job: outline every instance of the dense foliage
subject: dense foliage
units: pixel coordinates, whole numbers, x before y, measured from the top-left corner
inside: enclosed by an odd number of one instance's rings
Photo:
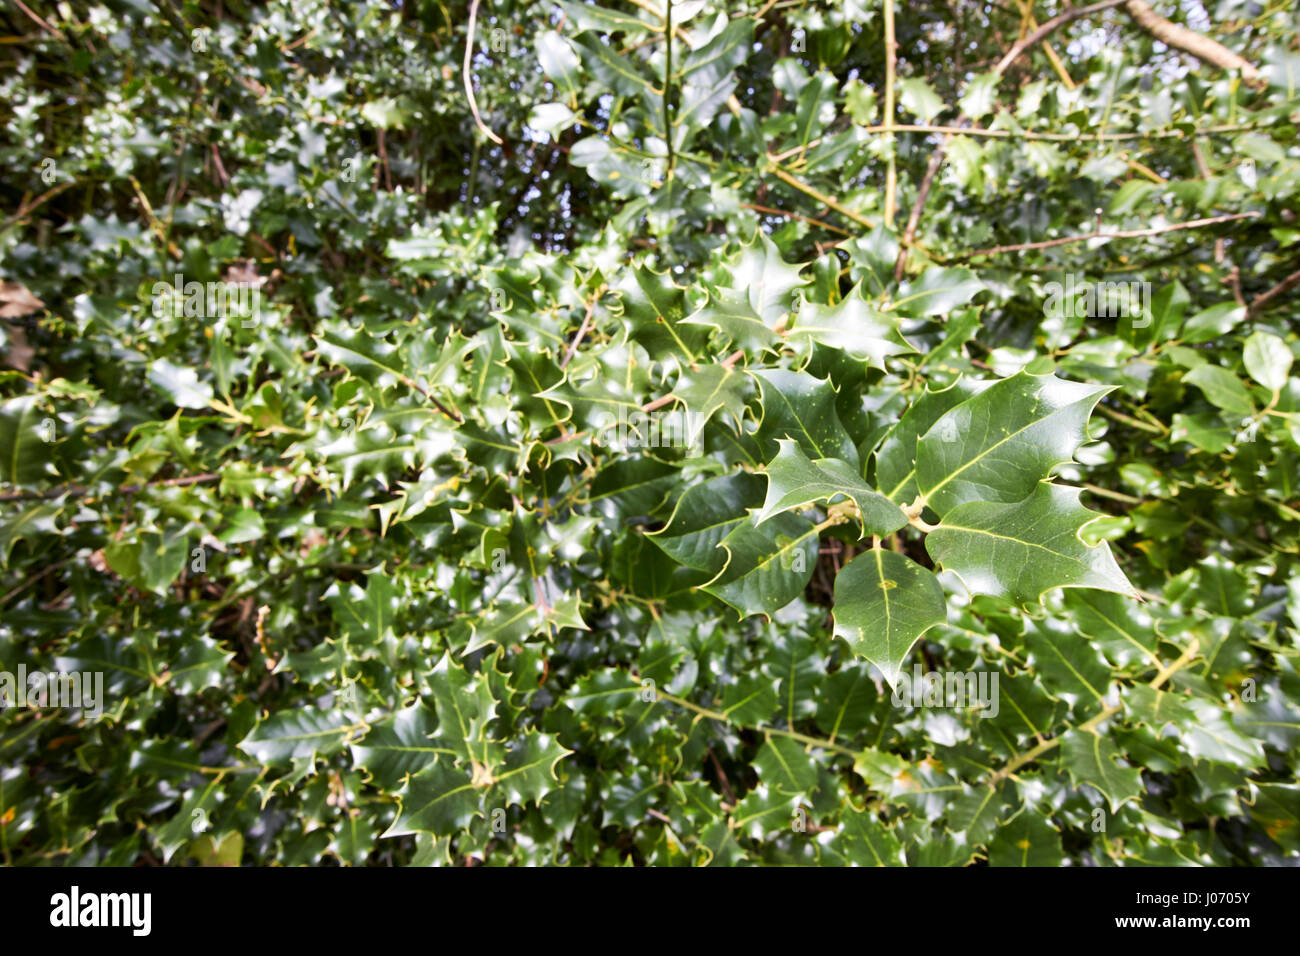
[[[0,710],[0,857],[5,863],[512,864],[1114,865],[1283,863],[1300,853],[1300,576],[1300,379],[1292,374],[1300,261],[1300,55],[1292,3],[1102,3],[1038,31],[1065,6],[1033,3],[650,0],[359,3],[108,0],[5,6],[0,254],[0,671],[103,673],[103,705]]]

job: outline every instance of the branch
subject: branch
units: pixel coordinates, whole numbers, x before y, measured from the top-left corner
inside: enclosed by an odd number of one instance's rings
[[[148,488],[159,487],[177,487],[208,483],[219,480],[221,476],[215,473],[203,474],[123,486],[114,489],[116,494],[131,494]],[[66,486],[44,492],[23,492],[0,494],[0,501],[35,500],[48,500],[64,496],[79,498],[89,495],[92,489],[80,486]]]
[[[67,42],[67,38],[65,34],[53,27],[45,20],[33,11],[21,0],[15,0],[15,4],[32,20],[48,33],[60,40]]]
[[[876,223],[845,207],[834,199],[820,192],[789,174],[781,167],[773,163],[770,167],[772,172],[784,182],[851,220],[869,229],[874,228]]]
[[[824,221],[789,211],[751,203],[741,203],[740,207],[770,215],[800,220],[840,234],[846,236],[850,236],[849,232]]]
[[[971,126],[973,122],[963,114],[942,140],[932,156],[918,191],[917,196],[902,237],[894,272],[896,282],[901,280],[905,269],[907,257],[935,176],[946,158],[946,150],[955,132]],[[1104,0],[1098,3],[1062,13],[1036,29],[1012,46],[991,71],[999,77],[1012,62],[1028,49],[1042,41],[1059,26],[1078,18],[1116,6],[1125,0]],[[886,208],[886,223],[892,225],[892,186],[887,183]],[[886,0],[886,28],[887,40],[892,39],[891,0]],[[1052,62],[1069,83],[1069,77],[1052,52]],[[885,117],[890,126],[888,136],[893,139],[893,113]],[[1032,22],[1032,9],[1022,7],[1022,14]],[[894,173],[892,152],[887,176],[892,179]],[[886,95],[887,105],[892,102],[892,89],[887,86]],[[891,69],[886,81],[892,81],[892,61],[887,59],[887,66]]]
[[[954,134],[946,134],[933,153],[919,189],[900,241],[900,249],[896,260],[894,274],[895,281],[900,281],[903,275],[909,249],[913,242],[915,233],[919,225],[920,218],[937,173],[945,158],[947,148]]]
[[[480,131],[489,139],[499,145],[504,145],[503,140],[485,126],[480,116],[474,95],[471,68],[477,13],[480,0],[471,0],[470,17],[467,34],[465,54],[463,66],[463,81],[467,97],[474,120]]]
[[[1248,308],[1248,315],[1252,317],[1257,315],[1265,309],[1272,301],[1300,283],[1300,269],[1287,276],[1276,286],[1253,299]]]
[[[1146,229],[1121,231],[1106,233],[1096,230],[1092,233],[1076,236],[1023,244],[993,247],[968,253],[957,257],[955,262],[979,256],[987,256],[1010,252],[1024,251],[1048,248],[1101,238],[1108,239],[1141,238],[1238,220],[1258,218],[1261,214],[1257,212],[1248,212],[1201,219]]]
[[[1031,141],[1076,142],[1081,138],[1081,133],[1049,133],[1020,130],[1000,130],[950,125],[930,125],[900,124],[888,125],[879,124],[860,128],[864,133],[911,132],[930,134],[948,133],[1009,139],[1022,139]],[[1147,139],[1185,139],[1189,135],[1179,128],[1136,132],[1088,134],[1089,138],[1100,141],[1125,141]],[[1193,135],[1225,134],[1250,131],[1263,128],[1264,124],[1238,124],[1205,127],[1195,131]],[[786,154],[768,157],[775,162],[785,158]],[[820,140],[813,140],[809,145],[814,145]]]
[[[892,127],[895,121],[895,93],[894,89],[897,55],[894,16],[894,0],[884,0],[884,25],[885,61],[886,63],[884,117],[889,129],[887,136],[889,147],[884,204],[884,224],[892,230],[896,209],[897,175],[895,149],[895,139]]]
[[[665,57],[663,107],[664,132],[667,155],[664,178],[666,182],[672,176],[674,164],[673,132],[671,124],[671,107],[670,103],[672,71],[672,37],[673,33],[672,10],[672,0],[665,0]]]
[[[592,299],[588,302],[584,318],[577,333],[568,346],[559,366],[563,370],[572,359],[577,348],[589,330],[593,313],[596,303],[605,290],[603,284],[595,293]]]
[[[23,204],[17,211],[0,225],[0,232],[4,231],[24,218],[37,208],[57,195],[76,184],[75,181],[68,181],[54,187],[35,199]]]
[[[1021,767],[1060,745],[1062,737],[1058,735],[1050,739],[1042,742],[1030,750],[1016,756],[988,778],[987,782],[990,787],[995,787]],[[1162,667],[1154,678],[1147,685],[1157,690],[1176,672],[1189,664],[1195,657],[1198,647],[1198,640],[1193,638],[1189,645],[1179,658],[1166,667]],[[1077,727],[1076,730],[1092,732],[1107,719],[1123,710],[1123,703],[1107,706],[1092,718]]]
[[[1102,2],[1069,10],[1052,18],[1011,47],[994,68],[992,72],[998,75],[1004,72],[1009,65],[1027,50],[1041,41],[1060,26],[1072,21],[1119,5],[1127,0],[1102,0]]]
[[[1181,50],[1224,70],[1238,70],[1250,85],[1261,86],[1265,84],[1265,79],[1258,69],[1251,63],[1214,40],[1172,22],[1157,14],[1145,0],[1126,0],[1125,6],[1128,13],[1143,29],[1168,46]]]

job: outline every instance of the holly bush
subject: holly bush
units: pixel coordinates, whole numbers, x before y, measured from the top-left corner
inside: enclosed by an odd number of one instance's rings
[[[354,3],[95,0],[6,5],[0,307],[0,671],[101,676],[102,701],[18,700],[12,679],[0,721],[0,858],[10,864],[1213,865],[1293,862],[1299,849],[1300,379],[1292,375],[1300,256],[1300,56],[1290,3],[1035,3],[650,0]]]

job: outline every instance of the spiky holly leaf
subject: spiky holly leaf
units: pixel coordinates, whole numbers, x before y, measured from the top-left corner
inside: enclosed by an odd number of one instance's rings
[[[529,731],[522,733],[517,743],[507,747],[505,759],[499,772],[495,773],[495,792],[501,793],[509,804],[538,804],[545,795],[557,787],[558,780],[555,770],[556,764],[573,752],[560,745],[552,735]]]
[[[884,536],[907,524],[907,517],[898,506],[874,490],[845,462],[835,459],[809,460],[794,439],[778,439],[779,453],[766,467],[765,473],[768,481],[766,500],[756,517],[760,525],[773,515],[804,506],[820,500],[834,501],[846,496],[857,505],[862,537],[871,534]]]
[[[912,316],[930,316],[943,314],[965,305],[976,294],[986,287],[969,269],[963,267],[951,268],[930,265],[916,281],[903,283],[890,307]]]
[[[240,748],[262,764],[287,763],[293,759],[336,753],[343,745],[347,736],[355,728],[352,719],[340,711],[326,711],[311,707],[306,707],[299,710],[279,713],[258,724],[239,744]]]
[[[372,725],[363,740],[349,746],[355,764],[366,769],[378,785],[387,788],[395,788],[405,776],[418,773],[433,765],[441,753],[453,759],[458,755],[454,749],[440,745],[432,739],[437,721],[435,712],[419,701],[409,707],[397,711],[388,717]]]
[[[786,437],[797,441],[806,454],[813,459],[839,459],[854,467],[860,463],[855,444],[841,423],[835,407],[835,389],[829,380],[818,379],[806,373],[777,369],[752,372],[760,384],[762,421],[757,436],[769,460],[777,454],[779,440]]]
[[[444,653],[429,674],[428,681],[438,714],[438,728],[435,740],[439,747],[449,750],[460,763],[476,761],[485,765],[493,763],[493,746],[488,734],[488,726],[496,717],[496,702],[485,674],[471,674],[467,669],[452,662],[449,654]]]
[[[989,866],[1046,867],[1055,867],[1060,865],[1063,859],[1060,835],[1047,818],[1027,805],[1011,820],[1001,825],[988,846]]]
[[[1079,445],[1086,439],[1086,424],[1094,406],[1111,388],[1065,381],[1050,374],[1019,373],[987,388],[943,414],[918,441],[915,475],[918,491],[940,516],[965,502],[1020,502],[1031,494],[1037,484],[1059,464],[1070,461]]]
[[[942,589],[933,574],[902,555],[886,549],[874,548],[857,556],[841,569],[835,580],[834,633],[847,641],[854,652],[878,667],[891,687],[897,688],[902,664],[914,643],[930,628],[946,621],[946,606]]]
[[[676,285],[669,274],[660,274],[644,266],[627,270],[618,286],[622,308],[622,316],[632,340],[640,343],[654,360],[661,360],[670,355],[675,355],[689,365],[698,362],[709,333],[698,325],[685,326],[686,310],[685,288]]]
[[[1071,730],[1061,736],[1061,761],[1076,786],[1087,784],[1099,791],[1107,800],[1112,813],[1116,813],[1125,802],[1139,799],[1145,791],[1138,768],[1122,766],[1117,762],[1121,752],[1111,739],[1094,732]]]
[[[689,327],[703,327],[717,330],[731,348],[744,350],[752,354],[778,345],[781,338],[754,305],[747,290],[742,289],[720,289],[710,293],[708,301],[683,321],[682,325]]]
[[[397,816],[384,834],[385,838],[425,832],[438,836],[452,836],[466,826],[479,813],[480,793],[469,775],[449,764],[437,763],[432,767],[411,777],[398,793],[401,807]]]
[[[806,796],[815,788],[817,780],[817,766],[805,746],[790,738],[782,736],[770,736],[760,749],[754,760],[760,779],[773,789],[786,793]]]
[[[357,658],[369,657],[377,653],[392,655],[395,651],[394,621],[401,604],[399,594],[391,578],[381,566],[366,572],[366,586],[363,590],[358,584],[335,585],[324,595],[332,610],[334,619],[341,629],[352,655]]]
[[[726,553],[718,546],[738,526],[749,521],[747,508],[756,506],[762,495],[762,480],[755,475],[739,472],[735,474],[711,479],[692,486],[683,494],[666,526],[650,536],[650,540],[682,565],[716,575],[726,562]]]
[[[765,723],[780,704],[775,683],[770,677],[760,675],[742,676],[733,683],[727,685],[717,706],[718,712],[727,716],[730,721],[742,726],[756,726]]]
[[[941,390],[927,390],[911,403],[896,425],[891,428],[875,451],[875,476],[878,490],[891,500],[903,504],[911,503],[918,494],[916,486],[916,465],[918,441],[942,415],[993,383],[967,378],[960,378]]]
[[[843,299],[832,305],[808,301],[800,307],[793,325],[786,333],[787,340],[792,342],[811,341],[844,351],[876,368],[884,370],[887,357],[916,351],[899,332],[899,318],[897,314],[884,312],[864,297],[860,282]]]
[[[730,415],[735,428],[739,428],[744,415],[746,397],[751,388],[746,376],[731,366],[714,363],[695,370],[683,369],[675,385],[672,393],[682,404],[685,417],[685,444],[692,449],[698,445],[705,425],[720,411],[725,411]]]
[[[775,244],[765,233],[759,231],[749,243],[741,247],[739,256],[730,263],[731,289],[745,294],[753,311],[757,313],[763,323],[772,326],[790,309],[792,291],[808,283],[800,276],[803,266],[786,264]]]
[[[701,587],[737,610],[743,618],[755,614],[771,614],[783,607],[801,593],[812,575],[817,558],[819,539],[816,529],[810,521],[791,514],[780,514],[758,527],[752,518],[734,526],[718,545],[727,555],[722,571]]]
[[[877,867],[906,865],[906,860],[901,842],[892,830],[882,822],[876,814],[849,806],[842,816],[843,830],[835,837],[835,845],[839,852],[851,865]]]
[[[949,509],[942,523],[925,538],[926,550],[934,561],[958,575],[971,593],[990,594],[1026,604],[1037,602],[1046,591],[1062,587],[1089,587],[1132,595],[1133,588],[1104,542],[1089,546],[1078,536],[1083,527],[1101,516],[1079,505],[1080,489],[1041,482],[1027,499],[1015,504],[997,504],[985,501],[972,501]]]
[[[0,563],[8,565],[14,544],[21,540],[35,540],[41,535],[57,533],[57,527],[54,519],[62,512],[64,506],[55,502],[41,502],[34,504],[29,504],[0,521]]]

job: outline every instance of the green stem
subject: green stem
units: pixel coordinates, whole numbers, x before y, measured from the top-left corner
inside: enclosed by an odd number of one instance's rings
[[[664,35],[666,47],[663,98],[663,112],[667,162],[664,179],[665,183],[671,178],[674,165],[674,156],[672,140],[671,110],[672,46],[673,25],[672,20],[672,0],[666,0],[665,13],[665,31]]]
[[[888,146],[888,154],[884,203],[884,224],[892,230],[896,209],[897,173],[895,151],[895,135],[893,129],[895,118],[895,95],[896,51],[894,9],[893,0],[885,0],[884,9],[884,22],[885,64],[886,62],[884,117],[888,131],[886,135]]]
[[[1060,745],[1063,736],[1059,734],[1055,737],[1042,742],[1024,753],[1016,755],[1001,768],[990,776],[987,782],[990,787],[995,787],[1021,767],[1031,762]],[[1194,637],[1185,651],[1172,663],[1166,667],[1162,667],[1157,674],[1149,683],[1150,688],[1158,689],[1176,672],[1189,664],[1194,658],[1199,646],[1197,641]],[[1096,715],[1075,728],[1080,731],[1092,732],[1106,720],[1123,710],[1123,703],[1117,703],[1106,707]]]
[[[656,688],[658,699],[666,700],[700,715],[737,728],[753,730],[768,735],[784,736],[812,746],[817,746],[856,758],[860,752],[834,743],[828,740],[813,737],[789,730],[743,724],[739,724],[729,719],[728,715],[699,705]]]

